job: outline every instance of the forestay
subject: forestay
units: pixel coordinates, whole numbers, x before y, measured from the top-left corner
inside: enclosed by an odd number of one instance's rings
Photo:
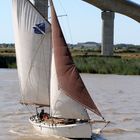
[[[18,70],[19,78],[21,86],[21,91],[23,96],[22,98],[22,102],[26,104],[30,104],[49,105],[50,103],[50,94],[49,96],[50,88],[50,73],[51,51],[51,28],[49,22],[46,21],[34,7],[28,0],[13,0],[13,15],[14,19],[13,21],[15,33],[15,41],[16,53]]]

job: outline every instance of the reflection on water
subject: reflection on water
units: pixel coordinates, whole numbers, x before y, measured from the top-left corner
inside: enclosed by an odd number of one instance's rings
[[[104,129],[102,135],[97,135],[92,138],[95,140],[139,140],[140,138],[140,108],[139,110],[140,104],[140,85],[139,87],[140,80],[140,76],[129,76],[107,75],[100,75],[86,74],[82,74],[82,77],[92,97],[99,108],[103,115],[106,119],[111,121],[108,127]],[[60,139],[62,140],[66,140],[65,138],[54,136],[44,136],[40,135],[40,133],[34,130],[30,124],[28,123],[28,119],[31,114],[31,108],[28,108],[19,104],[20,96],[18,80],[17,75],[17,70],[0,69],[0,112],[1,110],[0,117],[0,140],[56,140]],[[94,114],[89,111],[91,118],[95,118]],[[93,125],[93,128],[98,128],[98,127]]]

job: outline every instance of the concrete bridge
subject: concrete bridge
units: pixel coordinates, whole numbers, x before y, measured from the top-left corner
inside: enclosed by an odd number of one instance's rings
[[[110,56],[108,55],[113,55],[114,37],[114,12],[116,12],[127,16],[137,21],[138,22],[140,22],[140,5],[128,0],[82,0],[89,3],[99,8],[103,11],[102,14],[102,44],[101,46],[102,50],[102,54],[105,55]]]
[[[133,2],[129,0],[82,0],[93,5],[99,8],[103,11],[110,11],[119,13],[127,16],[139,22],[140,22],[140,5]]]
[[[114,13],[116,12],[127,16],[137,21],[138,22],[140,22],[140,5],[133,2],[129,0],[81,0],[83,1],[93,5],[94,6],[95,6],[102,10],[102,21],[103,19],[102,28],[102,54],[105,55],[110,56],[108,55],[113,55],[114,37],[114,17],[115,17]],[[46,6],[48,4],[48,0],[35,0],[35,4],[36,6],[44,16],[48,15],[48,12]]]

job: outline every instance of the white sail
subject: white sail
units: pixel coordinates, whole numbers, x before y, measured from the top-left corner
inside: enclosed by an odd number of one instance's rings
[[[59,89],[58,81],[56,71],[54,57],[54,52],[52,55],[51,75],[51,95],[50,97],[51,101],[50,99],[51,107],[51,114],[53,117],[64,118],[74,118],[85,119],[89,119],[89,117],[85,108],[81,105],[66,95],[62,89],[61,88]]]
[[[21,86],[21,91],[23,96],[22,101],[23,103],[28,104],[49,105],[50,103],[50,72],[51,50],[51,29],[50,25],[40,14],[28,0],[13,0],[13,15],[14,19],[13,21],[15,33],[15,42],[17,61],[18,70],[19,78]]]

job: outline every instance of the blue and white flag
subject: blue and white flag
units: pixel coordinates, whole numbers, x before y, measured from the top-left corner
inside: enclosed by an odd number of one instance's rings
[[[33,26],[34,32],[34,33],[39,34],[45,34],[45,23],[38,23],[40,24],[36,24],[34,28]]]

